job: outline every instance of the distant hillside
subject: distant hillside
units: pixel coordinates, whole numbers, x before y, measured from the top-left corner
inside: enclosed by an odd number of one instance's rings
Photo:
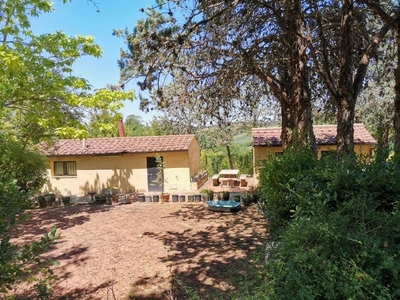
[[[248,133],[243,133],[236,135],[233,139],[233,143],[236,144],[250,144],[251,142],[251,135]]]

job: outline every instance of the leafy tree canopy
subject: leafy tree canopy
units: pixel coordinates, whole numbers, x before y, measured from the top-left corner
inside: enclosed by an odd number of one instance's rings
[[[341,154],[352,154],[354,145],[353,128],[356,102],[365,83],[370,80],[368,70],[370,62],[375,62],[378,47],[383,43],[390,43],[394,40],[386,37],[397,20],[397,8],[392,1],[381,2],[361,0],[332,1],[216,1],[212,0],[192,1],[157,0],[155,6],[141,10],[147,16],[138,22],[131,32],[122,30],[113,32],[127,41],[127,49],[121,52],[120,66],[122,84],[136,79],[141,90],[151,93],[151,99],[144,98],[143,105],[164,109],[173,107],[176,102],[181,107],[190,108],[190,112],[198,112],[198,116],[210,117],[221,122],[220,113],[223,109],[222,125],[230,118],[237,119],[235,107],[243,114],[251,114],[259,108],[257,101],[264,98],[272,101],[260,107],[271,107],[274,100],[280,103],[282,126],[282,140],[285,147],[299,143],[313,146],[311,102],[318,99],[318,109],[324,109],[326,104],[335,111],[336,118],[328,118],[338,124],[338,149]],[[382,20],[372,13],[372,5],[386,13]],[[387,52],[382,54],[382,59],[388,60]]]
[[[82,56],[89,55],[96,57],[101,57],[101,48],[95,44],[91,36],[76,36],[72,37],[60,31],[40,35],[36,35],[31,31],[29,19],[51,11],[51,2],[47,0],[25,0],[21,1],[3,0],[0,5],[0,61],[3,66],[0,71],[0,117],[2,121],[2,129],[12,132],[23,139],[37,141],[42,138],[63,137],[70,137],[79,138],[87,134],[83,121],[87,113],[94,108],[99,109],[106,109],[115,115],[122,106],[122,100],[133,98],[133,92],[124,92],[104,88],[92,92],[90,83],[85,79],[73,75],[73,63]]]

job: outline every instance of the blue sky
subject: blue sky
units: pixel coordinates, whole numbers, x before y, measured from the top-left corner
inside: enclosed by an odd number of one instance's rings
[[[65,4],[60,0],[54,0],[53,3],[54,12],[40,15],[38,18],[31,20],[32,29],[37,34],[52,32],[57,30],[61,30],[72,36],[77,35],[89,35],[94,37],[94,41],[102,48],[103,52],[102,57],[98,59],[90,57],[85,57],[78,59],[74,66],[74,71],[75,75],[87,79],[95,89],[104,87],[108,84],[118,84],[119,80],[119,69],[117,65],[117,61],[119,57],[120,49],[125,47],[123,39],[112,36],[113,29],[127,28],[130,32],[135,25],[137,20],[146,16],[138,10],[154,4],[155,0],[95,0],[101,12],[96,12],[96,8],[86,0],[74,0]],[[131,114],[140,115],[144,121],[149,121],[153,115],[139,110],[139,100],[132,101],[124,101],[125,106],[122,112],[124,118]],[[136,89],[136,85],[132,84],[128,89]]]

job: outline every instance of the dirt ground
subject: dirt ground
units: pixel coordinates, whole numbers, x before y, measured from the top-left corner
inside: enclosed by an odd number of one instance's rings
[[[256,205],[248,207],[237,213],[221,213],[208,211],[204,203],[136,203],[121,205],[78,205],[59,207],[32,211],[29,218],[17,228],[15,242],[31,242],[50,230],[52,226],[56,226],[61,236],[56,246],[45,254],[59,261],[60,265],[53,269],[60,279],[55,285],[54,292],[57,299],[190,299],[190,294],[196,294],[201,299],[221,299],[236,287],[232,285],[232,276],[238,276],[250,259],[255,250],[265,244],[266,232],[265,220],[262,213]],[[19,285],[14,294],[22,293],[26,288]]]

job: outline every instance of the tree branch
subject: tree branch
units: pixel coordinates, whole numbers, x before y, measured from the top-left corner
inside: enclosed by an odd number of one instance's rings
[[[398,9],[394,16],[390,16],[383,8],[383,6],[378,1],[364,0],[356,0],[358,1],[363,4],[364,4],[383,20],[386,24],[391,24],[393,25],[395,29],[399,29],[400,25],[400,24],[399,24],[395,22],[396,16],[400,13],[400,9]]]
[[[381,29],[379,33],[375,35],[365,51],[359,63],[358,69],[353,83],[353,97],[357,97],[361,89],[364,79],[366,75],[369,64],[371,57],[376,51],[380,43],[387,33],[393,26],[393,23],[397,23],[400,22],[400,15],[396,19],[392,19],[391,23],[386,23]]]

